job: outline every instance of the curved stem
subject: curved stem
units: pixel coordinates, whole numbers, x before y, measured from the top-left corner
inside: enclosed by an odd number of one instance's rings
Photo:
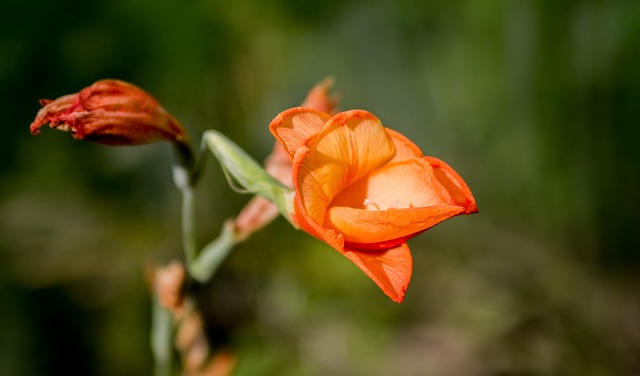
[[[223,226],[219,236],[204,247],[198,257],[189,266],[190,275],[197,280],[201,282],[205,282],[211,279],[220,265],[226,258],[237,244],[244,239],[237,234],[233,221],[229,220]]]
[[[192,264],[196,259],[199,249],[197,241],[195,210],[195,193],[194,191],[206,158],[206,149],[203,142],[198,157],[196,159],[190,146],[179,143],[175,143],[176,158],[173,168],[173,175],[175,184],[182,194],[182,239],[186,262],[189,271]]]

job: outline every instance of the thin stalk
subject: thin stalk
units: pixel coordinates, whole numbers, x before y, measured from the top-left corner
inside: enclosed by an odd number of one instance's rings
[[[235,231],[235,227],[233,221],[227,221],[223,226],[218,237],[205,246],[198,257],[190,266],[190,273],[192,277],[201,282],[205,282],[211,279],[220,266],[236,245],[244,239]]]
[[[154,295],[153,300],[151,340],[151,346],[155,364],[154,371],[154,376],[171,376],[173,359],[172,342],[173,329],[171,313],[159,304],[158,297]]]
[[[191,268],[197,257],[199,249],[197,241],[195,211],[195,196],[193,187],[188,187],[182,190],[182,236],[184,252],[185,252],[186,263],[190,272]]]
[[[197,241],[196,221],[195,210],[196,206],[195,201],[195,187],[197,183],[206,158],[206,149],[203,142],[201,146],[197,160],[190,146],[182,143],[175,143],[176,159],[173,168],[173,175],[175,184],[182,194],[182,239],[187,268],[190,272],[192,265],[195,261],[198,255],[199,247]]]

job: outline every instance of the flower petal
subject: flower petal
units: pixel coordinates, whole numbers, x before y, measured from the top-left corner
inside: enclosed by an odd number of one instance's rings
[[[305,144],[309,138],[319,133],[326,122],[330,119],[330,115],[320,111],[310,108],[296,107],[283,111],[274,118],[269,126],[270,131],[283,147],[290,159],[293,159],[297,149]]]
[[[327,196],[323,189],[323,182],[314,170],[309,164],[304,162],[310,151],[307,147],[300,147],[297,151],[292,161],[292,182],[296,193],[295,197],[300,207],[300,212],[319,225],[322,224],[328,206],[331,201],[331,197]]]
[[[302,209],[299,200],[293,203],[295,212],[293,219],[298,227],[309,234],[323,241],[336,250],[341,253],[344,253],[344,238],[342,234],[338,234],[335,230],[325,228],[321,226],[305,213],[304,209]]]
[[[413,263],[409,247],[405,242],[396,247],[387,249],[382,251],[366,251],[351,249],[345,249],[344,255],[348,258],[355,264],[380,287],[381,290],[394,301],[399,303],[403,301],[405,293],[411,279]]]
[[[390,137],[385,131],[377,118],[366,111],[355,110],[338,114],[329,120],[318,135],[309,141],[307,146],[298,147],[293,159],[292,164],[294,187],[304,210],[317,224],[322,225],[328,205],[345,187],[380,166],[393,157],[395,150]]]
[[[301,106],[311,108],[330,114],[335,114],[339,99],[338,97],[328,95],[334,83],[333,78],[328,77],[314,86],[308,93],[304,101]]]
[[[478,212],[478,210],[475,199],[467,185],[457,172],[444,162],[436,158],[425,156],[425,160],[429,162],[433,168],[435,175],[439,182],[449,193],[455,203],[465,208],[465,214],[470,214]]]
[[[375,211],[382,211],[392,208],[398,209],[423,207],[440,205],[455,204],[449,197],[448,193],[437,180],[433,170],[428,162],[423,159],[414,158],[382,166],[343,190],[335,197],[329,206],[342,206]]]
[[[340,252],[344,253],[344,241],[342,235],[337,234],[334,230],[323,228],[321,225],[326,212],[327,206],[330,200],[325,196],[320,187],[321,183],[316,180],[314,174],[303,166],[301,166],[304,159],[309,154],[309,149],[305,147],[300,147],[293,158],[292,181],[296,194],[294,200],[294,214],[293,219],[300,228],[315,237],[322,240]],[[305,206],[302,197],[309,198]],[[300,191],[304,188],[304,192]]]
[[[456,204],[436,178],[432,167],[423,159],[414,158],[384,166],[356,182],[341,192],[330,204],[324,220],[324,226],[343,234],[347,243],[386,243],[403,242],[406,238],[423,231],[445,219],[464,212],[464,208]]]
[[[391,136],[394,145],[396,149],[396,153],[392,160],[388,161],[391,163],[402,161],[410,159],[420,158],[424,156],[423,152],[421,151],[419,147],[406,137],[400,133],[396,131],[389,128],[386,128],[387,133]]]
[[[42,107],[38,112],[35,120],[30,124],[30,132],[35,135],[40,133],[40,128],[48,123],[51,128],[55,128],[66,131],[70,131],[70,128],[68,124],[64,123],[63,116],[67,114],[71,109],[77,97],[77,94],[70,94],[61,97],[55,100],[41,100]]]
[[[465,208],[460,206],[443,205],[419,208],[403,209],[390,209],[383,211],[374,211],[344,207],[332,207],[328,210],[325,227],[332,229],[339,233],[343,234],[346,246],[365,249],[378,249],[382,243],[388,246],[414,236],[447,219],[465,212]]]
[[[328,121],[318,136],[308,146],[311,151],[307,162],[321,174],[328,173],[332,175],[337,172],[342,178],[340,189],[359,179],[391,159],[395,154],[395,148],[391,139],[379,120],[371,113],[361,110],[352,110],[337,114]],[[325,192],[331,196],[337,193],[333,188]]]

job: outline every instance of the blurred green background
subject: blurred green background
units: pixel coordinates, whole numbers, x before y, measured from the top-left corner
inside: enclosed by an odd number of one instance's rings
[[[38,100],[75,92],[101,78],[121,78],[145,88],[185,125],[196,142],[205,129],[221,130],[261,161],[269,152],[273,141],[266,127],[277,112],[300,103],[312,84],[332,74],[344,109],[363,108],[375,113],[386,125],[407,135],[427,153],[445,160],[463,176],[476,196],[481,213],[448,221],[410,241],[415,260],[414,275],[403,305],[392,304],[355,266],[327,246],[279,220],[236,249],[212,284],[201,289],[209,333],[216,346],[230,346],[241,356],[236,375],[640,375],[640,5],[639,1],[441,1],[325,1],[291,0],[257,1],[170,0],[42,1],[4,0],[0,6],[0,220],[0,372],[4,375],[150,375],[153,366],[148,344],[150,307],[144,271],[147,264],[180,257],[180,196],[172,185],[170,148],[166,144],[113,148],[73,140],[69,134],[46,129],[36,138],[27,130],[39,107]],[[216,162],[210,163],[198,192],[201,242],[215,237],[224,219],[235,215],[249,198],[229,190]]]

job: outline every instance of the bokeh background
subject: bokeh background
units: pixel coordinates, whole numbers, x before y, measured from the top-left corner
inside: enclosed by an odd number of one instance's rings
[[[300,103],[313,84],[331,74],[344,109],[363,108],[375,113],[387,125],[411,137],[426,153],[447,161],[464,177],[476,196],[481,213],[448,221],[410,241],[415,260],[414,275],[404,304],[394,304],[352,264],[330,248],[279,219],[235,250],[211,285],[200,288],[210,335],[215,347],[227,347],[239,354],[238,375],[640,375],[640,13],[640,1],[524,1],[336,1],[283,0],[263,1],[165,0],[45,1],[3,0],[0,9],[0,371],[4,375],[150,375],[153,367],[149,347],[150,304],[144,269],[148,264],[181,257],[179,194],[171,183],[171,150],[167,144],[114,148],[74,140],[67,134],[46,129],[36,138],[27,129],[39,107],[38,100],[75,92],[101,78],[122,78],[145,88],[184,124],[196,143],[205,129],[221,130],[260,161],[269,153],[273,141],[266,127],[277,112]],[[231,191],[215,161],[208,165],[198,193],[199,235],[203,243],[216,236],[225,218],[233,217],[249,198]]]

